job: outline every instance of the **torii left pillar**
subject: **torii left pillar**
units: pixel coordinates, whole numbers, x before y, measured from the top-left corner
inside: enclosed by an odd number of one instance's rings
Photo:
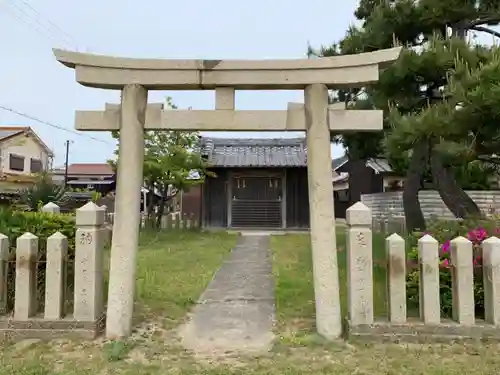
[[[138,214],[140,210],[141,188],[143,180],[144,140],[144,129],[147,101],[147,89],[139,84],[124,85],[121,96],[119,147],[115,208],[115,216],[113,228],[108,299],[106,325],[106,338],[111,339],[117,339],[129,336],[131,332],[136,272],[136,263],[138,248],[140,218]]]

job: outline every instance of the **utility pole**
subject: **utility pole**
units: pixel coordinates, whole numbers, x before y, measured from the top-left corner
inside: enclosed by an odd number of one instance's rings
[[[69,154],[69,150],[70,140],[67,140],[65,143],[66,147],[65,164],[64,184],[65,188],[67,187],[68,177],[68,170]]]

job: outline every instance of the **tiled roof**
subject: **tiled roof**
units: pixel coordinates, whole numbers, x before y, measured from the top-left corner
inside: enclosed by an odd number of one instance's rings
[[[302,167],[307,165],[307,152],[305,138],[276,139],[262,138],[243,139],[237,138],[202,138],[201,142],[202,150],[202,154],[206,157],[209,164],[213,166],[226,167],[287,167],[298,166]]]
[[[68,174],[71,175],[114,175],[113,168],[107,163],[77,163],[68,165]],[[59,168],[53,171],[57,174],[64,173],[64,166],[63,168]]]

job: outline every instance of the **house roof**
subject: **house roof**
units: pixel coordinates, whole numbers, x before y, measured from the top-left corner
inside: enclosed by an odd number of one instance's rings
[[[28,127],[13,127],[4,126],[0,127],[0,140],[4,140],[5,139],[24,132],[28,130],[30,128]]]
[[[393,170],[386,159],[377,158],[373,158],[366,161],[366,166],[371,168],[377,173],[386,173],[393,172]]]
[[[115,173],[112,167],[107,163],[75,163],[68,166],[68,174],[71,175],[114,175]],[[64,173],[64,166],[63,168],[59,168],[53,171],[53,172],[57,174]]]
[[[0,126],[0,142],[5,141],[15,136],[22,134],[28,134],[32,136],[43,148],[45,148],[49,156],[53,156],[53,152],[41,139],[34,131],[31,127],[23,126]]]
[[[332,160],[332,168],[334,171],[339,168],[343,165],[348,161],[348,157],[347,155],[343,155],[342,157],[336,158]]]
[[[393,170],[386,159],[380,158],[371,158],[365,161],[365,165],[370,168],[373,169],[376,174],[383,173],[389,173],[393,172]],[[348,161],[348,158],[345,154],[343,157],[336,159],[332,160],[332,168],[334,171],[339,168],[343,165]],[[333,183],[336,184],[342,183],[348,181],[349,173],[345,172],[342,172],[338,175],[333,177],[332,180]]]
[[[252,138],[248,139],[234,138],[207,138],[203,137],[201,140],[201,150],[202,154],[207,160],[210,165],[220,167],[305,167],[307,164],[307,150],[305,138],[274,139],[266,138]]]

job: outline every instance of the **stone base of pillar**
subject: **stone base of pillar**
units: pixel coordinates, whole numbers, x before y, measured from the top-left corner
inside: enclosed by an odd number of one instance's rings
[[[60,320],[48,320],[41,318],[31,318],[25,321],[19,321],[7,319],[0,319],[0,341],[8,340],[13,341],[27,339],[76,339],[93,340],[103,333],[105,325],[105,314],[96,321],[76,321],[71,317],[67,317]]]

